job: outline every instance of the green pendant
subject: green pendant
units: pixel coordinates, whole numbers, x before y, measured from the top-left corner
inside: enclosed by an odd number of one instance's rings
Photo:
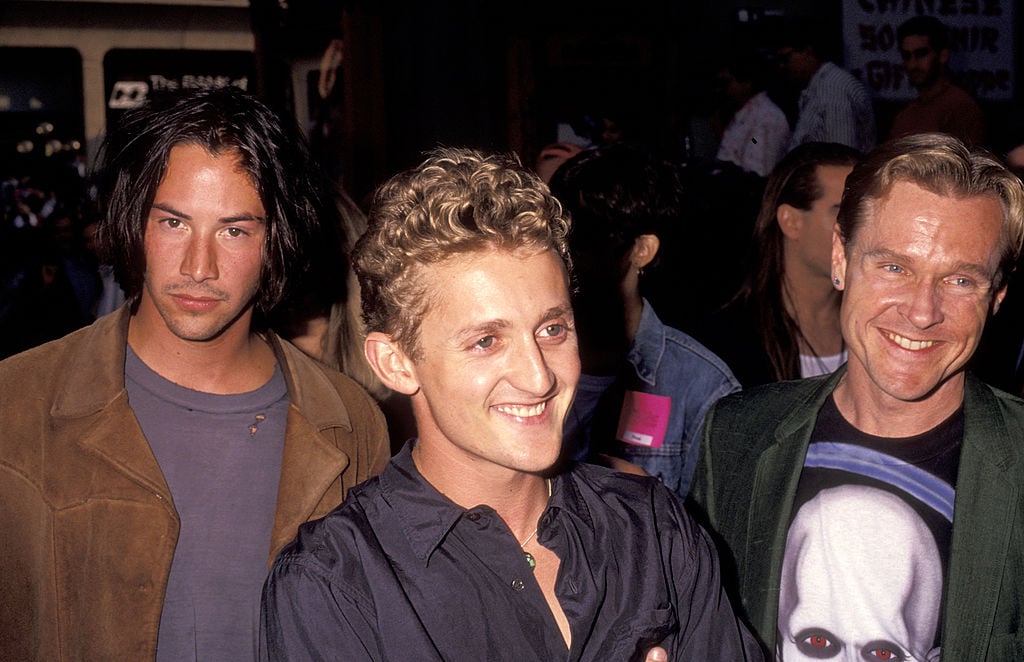
[[[534,557],[531,553],[524,551],[525,558],[531,569],[535,569],[536,565],[536,561]]]

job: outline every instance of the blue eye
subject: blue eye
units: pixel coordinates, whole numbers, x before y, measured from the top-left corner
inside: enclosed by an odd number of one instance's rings
[[[483,349],[487,349],[493,346],[495,340],[494,336],[484,336],[476,341],[473,346],[479,348]]]
[[[565,326],[561,324],[552,324],[545,327],[542,332],[542,335],[549,337],[556,337],[565,333]]]

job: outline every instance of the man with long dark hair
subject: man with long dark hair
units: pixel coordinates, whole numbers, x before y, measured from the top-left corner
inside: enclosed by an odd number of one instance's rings
[[[796,147],[781,160],[768,178],[750,243],[747,274],[739,290],[725,306],[694,326],[693,334],[727,363],[744,388],[770,382],[801,378],[831,372],[845,360],[845,351],[839,328],[839,309],[841,294],[832,284],[830,266],[832,228],[836,219],[846,178],[862,154],[840,143],[811,142]]]
[[[314,273],[308,247],[322,245],[333,206],[294,126],[282,122],[253,96],[232,88],[156,98],[129,114],[104,144],[100,193],[105,212],[98,235],[128,297],[128,304],[83,330],[0,363],[5,431],[0,442],[0,526],[6,533],[1,544],[0,617],[5,659],[254,659],[260,590],[269,562],[303,522],[325,514],[342,500],[348,488],[379,471],[389,455],[382,415],[370,397],[351,380],[316,363],[264,327],[267,316],[295,284],[294,274]]]

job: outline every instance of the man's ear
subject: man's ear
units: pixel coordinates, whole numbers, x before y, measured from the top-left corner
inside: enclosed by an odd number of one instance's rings
[[[369,332],[364,342],[364,352],[370,366],[374,372],[388,388],[394,391],[408,395],[412,395],[420,389],[415,374],[413,362],[389,334],[378,332]]]
[[[660,247],[660,240],[656,235],[650,234],[644,234],[636,237],[629,257],[631,265],[637,269],[642,269],[650,264],[657,254]]]
[[[783,234],[788,238],[794,240],[799,239],[803,224],[803,216],[798,209],[786,203],[784,203],[778,206],[776,213],[776,220]]]
[[[831,262],[832,266],[832,272],[833,286],[838,290],[843,290],[846,286],[846,273],[847,267],[846,252],[846,248],[840,237],[840,232],[838,224],[835,224],[833,229]]]
[[[1007,293],[1007,285],[1005,282],[994,296],[991,308],[990,315],[993,315],[998,312],[999,308]]]

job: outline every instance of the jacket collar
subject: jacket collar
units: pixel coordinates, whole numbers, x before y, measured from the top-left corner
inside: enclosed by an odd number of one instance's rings
[[[80,331],[83,336],[79,349],[73,353],[64,373],[65,379],[58,387],[51,413],[56,419],[72,419],[92,415],[108,406],[123,393],[125,388],[124,369],[130,308],[126,304],[118,310],[97,320],[94,324]]]
[[[321,432],[337,426],[351,432],[353,428],[347,407],[341,395],[327,376],[322,367],[292,344],[280,338],[274,332],[267,332],[266,339],[273,351],[285,377],[290,401],[317,430]]]
[[[952,651],[957,659],[983,659],[988,652],[987,646],[993,626],[996,607],[1009,565],[1007,559],[1013,538],[1013,527],[1006,524],[1015,521],[1014,504],[1020,504],[1022,487],[1014,477],[1021,474],[1017,467],[1024,459],[1019,436],[1013,435],[999,398],[992,389],[973,376],[968,375],[965,388],[964,415],[964,435],[957,478],[947,597],[945,602],[943,648]]]
[[[124,370],[130,307],[126,305],[60,342],[74,342],[63,374],[63,381],[57,385],[51,413],[55,425],[67,426],[74,441],[85,450],[109,463],[118,471],[171,504],[171,495],[158,464],[129,405],[125,383]]]
[[[70,355],[63,383],[59,384],[51,413],[55,420],[73,424],[92,417],[76,441],[83,447],[105,459],[122,472],[170,502],[171,495],[155,458],[129,405],[125,385],[124,369],[130,308],[126,305],[80,331],[80,344]],[[337,438],[330,430],[337,428],[351,433],[353,427],[345,401],[322,367],[295,347],[271,332],[266,335],[286,381],[290,402],[271,549],[272,554],[294,536],[295,528],[311,516],[350,462],[349,456],[338,448]],[[339,493],[332,503],[340,502],[343,495]]]
[[[846,370],[845,364],[832,374],[801,380],[802,396],[776,428],[774,436],[775,442],[758,457],[752,493],[758,495],[750,505],[748,529],[751,533],[745,551],[745,568],[763,568],[767,559],[766,573],[749,573],[741,579],[744,585],[741,594],[748,596],[751,603],[764,605],[761,622],[752,624],[760,633],[772,633],[776,631],[779,594],[779,581],[788,533],[790,512],[783,504],[791,505],[794,500],[804,460],[818,413]],[[774,649],[774,635],[768,643]],[[774,383],[760,388],[775,388]]]
[[[627,360],[633,365],[637,375],[640,379],[652,386],[656,385],[658,371],[665,351],[666,339],[665,327],[647,300],[643,298],[643,304],[640,322],[637,329],[632,346],[627,356]]]
[[[65,373],[66,379],[59,387],[51,413],[56,418],[78,418],[91,415],[110,405],[125,389],[124,369],[130,309],[126,304],[113,313],[101,318],[81,332],[84,336],[80,350],[76,352]],[[314,362],[291,344],[281,340],[272,332],[268,332],[267,340],[272,349],[285,377],[290,400],[319,431],[338,426],[351,431],[353,426],[342,398],[323,371],[315,366]]]
[[[972,459],[976,452],[978,459],[986,465],[987,470],[1000,475],[1004,474],[1022,460],[1021,440],[1011,438],[1007,422],[1002,413],[999,401],[992,388],[968,372],[965,383],[965,433],[964,446],[970,446]]]
[[[290,343],[268,332],[267,339],[274,351],[286,380],[290,401],[278,494],[268,560],[269,564],[281,548],[294,537],[298,526],[313,517],[326,515],[325,504],[328,509],[341,502],[344,495],[338,479],[352,462],[350,456],[338,447],[342,439],[348,439],[353,427],[345,401],[322,367]],[[338,435],[338,428],[345,433]]]

